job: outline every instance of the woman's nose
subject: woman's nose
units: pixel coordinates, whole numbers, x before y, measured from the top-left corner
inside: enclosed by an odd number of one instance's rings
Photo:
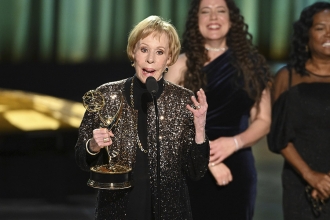
[[[327,28],[326,31],[326,36],[329,37],[330,35],[330,28]]]
[[[152,63],[154,62],[154,59],[152,54],[149,54],[147,57],[147,63],[151,64]]]
[[[217,15],[218,15],[216,11],[211,11],[210,16],[211,16],[211,20],[213,20],[217,19]]]

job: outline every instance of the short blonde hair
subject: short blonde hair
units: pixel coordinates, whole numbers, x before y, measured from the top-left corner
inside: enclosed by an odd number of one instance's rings
[[[168,22],[162,19],[161,17],[152,15],[146,18],[137,24],[131,31],[128,38],[127,50],[127,54],[130,60],[133,61],[134,50],[136,45],[140,39],[143,39],[151,34],[157,35],[158,34],[160,35],[164,33],[166,34],[169,40],[169,49],[170,61],[169,66],[173,65],[176,61],[179,55],[181,47],[180,41],[176,30],[174,26]]]

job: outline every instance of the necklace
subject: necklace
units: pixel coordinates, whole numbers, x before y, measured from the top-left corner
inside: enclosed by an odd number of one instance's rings
[[[130,90],[130,94],[131,106],[134,110],[134,102],[133,89],[134,79],[135,77],[133,76],[131,83]],[[139,138],[138,131],[137,123],[136,123],[137,139],[137,143],[140,149],[143,153],[148,153],[148,150],[145,150],[142,145]],[[137,122],[138,122],[137,118],[136,121]]]
[[[227,50],[227,47],[217,48],[209,47],[205,46],[205,49],[209,51],[215,51],[216,52],[223,51]]]

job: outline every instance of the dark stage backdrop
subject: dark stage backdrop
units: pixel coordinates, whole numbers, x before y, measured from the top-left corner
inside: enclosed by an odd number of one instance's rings
[[[191,0],[0,0],[0,62],[21,62],[27,61],[67,63],[77,63],[93,61],[100,62],[118,61],[126,58],[125,50],[129,31],[139,21],[150,15],[159,15],[172,22],[176,27],[181,37],[184,29],[187,14]],[[235,0],[245,18],[246,22],[249,26],[249,30],[254,37],[254,42],[268,59],[272,61],[284,60],[287,56],[292,24],[298,17],[302,9],[319,0]]]

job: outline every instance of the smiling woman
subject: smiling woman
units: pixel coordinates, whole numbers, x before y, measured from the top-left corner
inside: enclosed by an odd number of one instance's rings
[[[256,171],[251,147],[268,132],[270,124],[270,103],[269,82],[271,78],[267,63],[264,57],[260,54],[252,43],[252,37],[242,15],[234,0],[194,0],[191,5],[183,38],[183,51],[178,60],[165,75],[165,79],[183,86],[196,92],[201,87],[205,89],[209,106],[206,122],[206,132],[210,140],[210,159],[209,170],[200,181],[188,181],[188,188],[190,196],[194,219],[252,219],[253,217],[256,194]]]
[[[330,115],[330,21],[330,2],[317,2],[305,8],[301,13],[300,18],[293,24],[292,51],[288,65],[279,70],[276,75],[273,90],[273,104],[271,132],[268,136],[268,144],[271,151],[282,154],[285,160],[282,175],[284,219],[330,219],[330,199],[330,140],[329,136],[330,130],[330,121],[328,115]]]

